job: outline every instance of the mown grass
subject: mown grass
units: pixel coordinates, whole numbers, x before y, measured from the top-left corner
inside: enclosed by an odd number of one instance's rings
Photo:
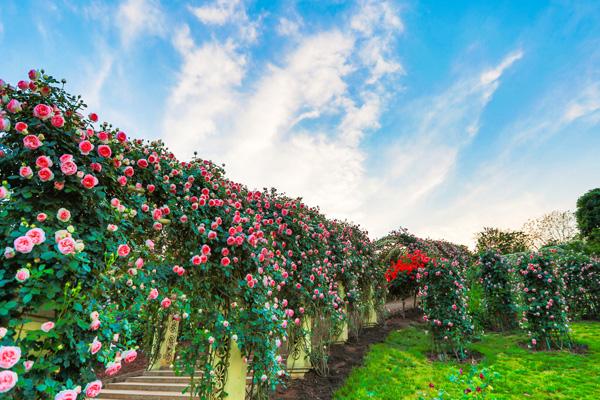
[[[500,375],[493,383],[493,391],[486,398],[497,399],[600,399],[600,322],[581,322],[572,324],[574,341],[588,345],[590,350],[585,354],[574,354],[566,351],[532,352],[518,345],[527,339],[522,333],[508,334],[486,333],[480,341],[472,344],[470,348],[483,354],[484,358],[478,365],[482,368],[491,368]],[[391,333],[384,343],[373,345],[367,355],[363,366],[353,370],[343,387],[338,390],[334,396],[336,400],[377,399],[417,399],[425,393],[433,394],[428,383],[434,383],[437,389],[441,388],[459,399],[461,389],[449,383],[448,376],[457,373],[459,368],[470,368],[453,362],[430,362],[425,354],[430,351],[431,339],[422,326],[413,327]]]

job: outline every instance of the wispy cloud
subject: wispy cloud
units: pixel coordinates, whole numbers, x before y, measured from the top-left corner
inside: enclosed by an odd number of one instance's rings
[[[166,31],[164,17],[164,13],[161,9],[160,3],[156,0],[125,0],[118,8],[116,15],[117,28],[119,29],[122,43],[124,47],[127,47],[143,34],[156,35],[164,35]]]

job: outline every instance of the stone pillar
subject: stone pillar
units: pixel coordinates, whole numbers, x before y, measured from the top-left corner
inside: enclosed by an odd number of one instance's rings
[[[288,342],[287,373],[293,378],[302,378],[311,368],[309,353],[311,344],[310,330],[311,328],[311,319],[308,317],[304,317],[302,324],[302,331],[300,334],[293,338],[293,342]]]
[[[342,322],[342,330],[336,339],[334,343],[345,343],[348,339],[348,312],[346,304],[344,299],[345,297],[345,290],[343,285],[340,282],[338,285],[338,296],[342,299],[343,305],[344,316],[345,318]]]
[[[377,314],[375,309],[374,292],[372,287],[369,287],[369,290],[367,298],[367,302],[368,308],[365,323],[365,327],[372,327],[377,325],[378,321]]]
[[[244,361],[242,354],[237,344],[235,341],[231,341],[230,349],[228,357],[228,366],[224,389],[226,393],[225,399],[232,400],[244,400],[246,396],[246,389],[247,365]]]
[[[160,345],[159,354],[155,362],[149,369],[153,370],[170,368],[175,358],[175,351],[178,339],[179,325],[179,320],[174,319],[171,314],[168,318],[166,331],[163,339]]]

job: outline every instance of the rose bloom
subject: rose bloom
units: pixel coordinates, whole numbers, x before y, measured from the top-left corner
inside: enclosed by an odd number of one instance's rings
[[[22,268],[18,270],[15,276],[15,279],[19,282],[21,283],[26,281],[30,277],[30,273],[28,269],[26,268]]]
[[[102,383],[100,380],[96,380],[87,384],[84,390],[85,396],[89,398],[94,398],[98,396],[101,391],[102,387]]]
[[[6,132],[10,130],[11,123],[9,119],[0,117],[0,132]]]
[[[90,174],[86,174],[81,181],[82,184],[85,188],[90,189],[94,187],[98,184],[98,179],[94,176]]]
[[[81,154],[86,155],[87,155],[94,149],[94,145],[90,142],[87,140],[85,140],[79,143],[79,147]]]
[[[127,140],[127,136],[126,136],[125,132],[121,131],[117,133],[116,137],[118,141],[122,143],[126,141]]]
[[[6,108],[9,112],[14,113],[20,112],[22,109],[21,103],[17,100],[15,99],[11,99],[6,106]]]
[[[39,156],[36,160],[36,166],[39,168],[48,168],[52,166],[54,164],[53,163],[49,157],[45,156]]]
[[[21,133],[26,131],[28,127],[28,126],[26,123],[22,122],[17,122],[15,125],[15,130],[16,130]]]
[[[4,371],[0,371],[0,393],[5,393],[11,390],[16,384],[18,380],[18,376],[15,372],[6,370]]]
[[[54,322],[50,321],[48,321],[41,325],[41,330],[47,333],[54,328],[55,324]]]
[[[31,228],[25,235],[32,239],[33,243],[37,245],[43,243],[46,239],[45,232],[40,228]]]
[[[54,127],[59,128],[63,127],[65,123],[65,121],[62,115],[56,114],[58,115],[54,115],[51,119],[51,123]]]
[[[112,362],[108,364],[106,368],[105,373],[110,376],[117,374],[120,371],[121,367],[121,363],[113,362]]]
[[[89,115],[89,119],[93,122],[97,122],[98,120],[98,115],[95,113],[90,113]]]
[[[59,158],[60,162],[61,163],[63,163],[74,160],[73,159],[73,155],[69,154],[64,154]]]
[[[94,319],[90,324],[90,330],[94,331],[98,330],[101,324],[100,320],[98,319]]]
[[[0,327],[0,339],[4,338],[8,330],[4,327]]]
[[[19,173],[21,177],[29,179],[30,178],[33,176],[33,172],[30,166],[23,166],[19,168]]]
[[[68,161],[61,164],[60,168],[63,173],[64,174],[68,176],[73,175],[77,172],[77,166],[74,162],[70,161]]]
[[[97,134],[99,135],[97,135],[100,141],[105,142],[109,140],[109,134],[106,132],[102,131]]]
[[[72,389],[70,390],[64,390],[58,393],[54,398],[54,400],[76,400],[78,395],[77,391]]]
[[[130,247],[126,244],[121,244],[123,245],[119,245],[117,252],[119,256],[124,257],[126,257],[130,252]]]
[[[90,353],[93,355],[97,353],[101,348],[102,347],[102,343],[95,338],[93,342],[90,345]]]
[[[166,308],[170,307],[171,303],[171,300],[167,297],[165,297],[161,302],[161,307]]]
[[[34,361],[31,361],[27,360],[29,361],[24,361],[23,364],[24,368],[26,372],[30,371],[34,364]]]
[[[8,191],[4,186],[0,186],[0,199],[4,199],[8,197]]]
[[[148,296],[148,297],[149,300],[153,300],[157,298],[159,294],[158,290],[156,288],[152,288]]]
[[[29,253],[32,251],[34,244],[33,240],[30,237],[26,236],[21,236],[16,239],[15,239],[13,244],[16,251],[24,254]]]
[[[60,208],[57,213],[57,219],[58,219],[63,222],[67,222],[70,220],[71,216],[71,215],[70,211],[64,208]]]
[[[0,346],[0,368],[7,369],[11,368],[18,363],[21,357],[21,348],[14,346]]]
[[[55,181],[54,184],[54,188],[57,190],[62,190],[64,187],[64,181]]]
[[[112,153],[110,146],[106,145],[100,145],[97,150],[99,155],[102,157],[108,158],[111,157]]]
[[[127,351],[123,354],[123,358],[126,363],[129,363],[134,361],[137,357],[137,351],[133,349]]]
[[[108,231],[113,232],[117,231],[118,229],[118,227],[116,225],[112,224],[108,224],[107,229]]]
[[[38,148],[42,145],[42,143],[38,137],[34,135],[28,135],[23,138],[23,143],[25,147],[31,150],[34,150]]]
[[[52,109],[49,105],[39,104],[34,107],[33,114],[36,117],[42,120],[45,120],[52,117],[53,113]]]
[[[5,258],[9,259],[14,257],[16,254],[15,250],[14,249],[10,247],[6,247],[4,253]]]
[[[58,242],[58,248],[61,253],[65,255],[72,254],[74,254],[76,250],[75,249],[75,242],[71,237],[67,237],[62,239]]]
[[[39,171],[38,172],[38,177],[39,177],[41,181],[46,182],[52,180],[54,177],[54,175],[52,171],[48,168],[43,168]]]

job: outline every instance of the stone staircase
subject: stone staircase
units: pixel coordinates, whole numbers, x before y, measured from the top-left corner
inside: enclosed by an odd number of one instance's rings
[[[182,392],[189,383],[189,376],[176,376],[173,370],[156,370],[152,371],[145,371],[142,375],[128,378],[123,382],[107,383],[96,400],[181,400],[190,398],[189,393],[183,394]]]

